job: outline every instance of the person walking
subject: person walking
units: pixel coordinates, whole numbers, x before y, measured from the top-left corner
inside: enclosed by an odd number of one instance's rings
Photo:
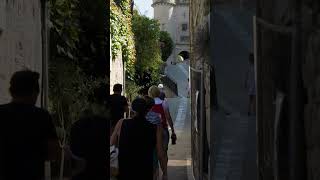
[[[72,154],[79,158],[84,160],[85,164],[85,167],[83,171],[73,176],[71,180],[103,180],[107,179],[110,175],[108,164],[109,159],[108,152],[108,147],[109,143],[106,139],[110,133],[110,124],[108,116],[107,111],[104,107],[103,96],[103,92],[95,91],[95,103],[81,115],[81,117],[78,121],[74,123],[71,129],[70,138],[70,147]]]
[[[154,105],[155,104],[154,99],[148,96],[143,97],[146,101],[147,105],[147,109],[148,113],[147,112],[146,118],[150,123],[155,125],[157,127],[157,131],[156,147],[154,155],[154,180],[158,180],[159,176],[159,159],[162,171],[162,180],[165,180],[167,177],[167,166],[166,161],[167,163],[167,158],[163,150],[163,139],[162,141],[163,130],[161,124],[161,118],[159,114],[155,112],[152,111],[152,108]]]
[[[159,98],[164,101],[166,99],[166,95],[164,91],[164,88],[163,84],[159,84],[158,87],[160,89],[160,93]]]
[[[118,146],[119,152],[118,157],[119,167],[119,171],[118,180],[142,179],[145,180],[153,180],[153,163],[154,151],[156,147],[156,126],[155,126],[146,120],[147,109],[146,102],[143,98],[136,98],[132,103],[132,110],[136,112],[132,119],[121,119],[116,125],[110,141],[110,145],[114,145]]]
[[[256,93],[255,76],[254,59],[254,57],[252,53],[250,53],[249,56],[249,67],[246,73],[245,83],[245,87],[247,90],[249,98],[248,116],[257,114],[256,113]]]
[[[40,74],[29,70],[22,70],[14,73],[10,81],[10,86],[9,90],[13,100],[7,104],[0,105],[0,115],[1,119],[0,134],[0,180],[20,180],[24,179],[33,180],[40,180],[44,179],[44,168],[45,161],[49,160],[56,161],[60,156],[60,150],[58,138],[50,114],[45,110],[35,106],[40,92],[39,82]]]
[[[170,136],[168,128],[168,123],[170,127],[172,132],[171,133],[172,144],[175,144],[175,142],[177,139],[174,128],[172,119],[170,113],[168,104],[164,101],[159,98],[160,94],[160,91],[158,87],[156,86],[151,86],[148,91],[148,93],[150,97],[154,98],[155,104],[152,108],[151,111],[158,113],[161,117],[161,125],[163,129],[163,147],[167,161],[166,159],[166,165],[168,162],[168,148]]]
[[[111,118],[111,129],[110,133],[112,133],[115,126],[119,120],[124,118],[124,114],[126,111],[127,115],[129,111],[127,99],[123,96],[121,95],[122,93],[122,85],[120,84],[115,84],[113,87],[114,94],[110,95],[109,99],[107,103],[108,107],[109,110],[110,108]]]

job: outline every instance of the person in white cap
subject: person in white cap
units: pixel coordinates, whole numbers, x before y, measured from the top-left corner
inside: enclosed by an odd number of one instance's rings
[[[165,100],[166,96],[164,91],[164,87],[163,84],[159,84],[158,87],[160,90],[160,94],[159,98],[162,100]]]

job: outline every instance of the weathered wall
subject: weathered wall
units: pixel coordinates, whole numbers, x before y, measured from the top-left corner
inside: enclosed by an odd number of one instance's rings
[[[190,32],[189,13],[189,4],[177,4],[175,7],[174,12],[175,22],[173,23],[175,30],[175,40],[174,38],[175,48],[173,53],[174,55],[174,60],[176,60],[178,56],[178,54],[182,51],[186,51],[190,52]],[[182,29],[182,24],[187,24],[187,29],[185,30]]]
[[[305,125],[307,152],[307,168],[308,180],[320,179],[320,130],[320,107],[319,103],[320,97],[320,2],[317,0],[303,0],[303,29],[305,30],[303,34],[304,43],[303,44],[304,63],[303,68],[303,74],[304,86],[307,91],[307,103],[305,106]]]
[[[0,104],[10,101],[8,90],[9,81],[12,74],[19,69],[28,68],[41,73],[42,65],[42,49],[41,26],[41,7],[40,0],[0,0],[0,28],[4,32],[0,36]]]
[[[208,163],[207,161],[209,157],[204,154],[206,147],[204,146],[201,147],[201,141],[205,142],[208,138],[210,133],[210,127],[211,117],[210,111],[211,103],[210,99],[212,92],[210,91],[210,87],[212,79],[211,74],[211,70],[210,66],[206,63],[209,58],[209,51],[208,47],[209,45],[207,41],[209,32],[209,28],[210,6],[210,0],[201,0],[197,1],[191,1],[190,12],[190,24],[191,32],[190,30],[191,42],[191,54],[190,65],[192,68],[200,70],[203,69],[203,74],[204,88],[201,93],[201,77],[199,73],[191,71],[190,83],[191,81],[191,96],[192,130],[191,128],[192,136],[192,156],[193,170],[195,178],[198,179],[202,176],[206,179],[208,174],[205,167]],[[204,96],[204,100],[203,105],[204,109],[200,109],[196,102],[200,103],[198,98],[196,100],[196,92],[198,91]],[[205,115],[203,119],[201,120],[199,115],[202,111]],[[201,161],[201,156],[204,155],[206,160]],[[205,128],[201,128],[201,123],[205,124]]]
[[[302,30],[301,34],[302,38],[301,48],[302,59],[298,59],[303,63],[302,69],[303,85],[306,91],[301,93],[301,96],[306,96],[302,105],[300,106],[304,107],[304,117],[303,121],[305,126],[305,136],[304,136],[306,148],[306,158],[307,180],[320,179],[320,144],[319,140],[320,136],[320,108],[319,104],[320,92],[320,26],[320,2],[317,0],[302,0],[302,10]],[[274,157],[273,148],[274,106],[269,98],[274,98],[275,89],[280,86],[276,83],[275,79],[284,79],[282,75],[273,74],[277,71],[281,71],[281,65],[273,62],[276,54],[286,57],[285,53],[289,53],[284,49],[290,49],[290,45],[283,45],[277,48],[276,46],[284,42],[284,41],[271,34],[267,31],[259,31],[260,35],[257,40],[261,42],[258,48],[258,60],[265,62],[258,67],[258,124],[259,146],[259,179],[276,179],[273,175],[273,155]],[[262,17],[266,20],[274,24],[285,25],[291,24],[292,20],[292,1],[272,1],[258,0],[258,16]],[[284,180],[288,175],[288,170],[282,170]],[[285,166],[289,166],[290,158],[289,155],[287,161]],[[288,147],[288,138],[284,145]],[[286,122],[287,132],[288,134],[288,122]],[[274,52],[278,49],[281,49],[281,52]],[[289,151],[287,150],[284,155],[287,155]],[[288,83],[289,77],[285,77]],[[281,58],[281,62],[285,58]],[[261,90],[259,96],[259,88]],[[290,67],[288,63],[287,67]]]
[[[114,60],[113,61],[111,57],[110,60],[110,94],[113,94],[113,85],[117,84],[121,84],[124,85],[124,64],[123,62],[121,52],[118,57]]]

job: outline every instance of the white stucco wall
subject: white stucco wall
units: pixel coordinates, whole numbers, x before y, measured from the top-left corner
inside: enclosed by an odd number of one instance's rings
[[[185,44],[189,44],[190,43],[181,41],[181,36],[189,36],[189,7],[184,5],[180,6],[176,6],[175,9],[175,20],[176,18],[175,27],[175,32],[176,36],[175,43],[177,44],[181,44],[181,43]],[[187,29],[186,31],[182,31],[182,24],[187,24]]]
[[[41,26],[41,7],[40,0],[0,0],[0,28],[4,32],[0,36],[0,104],[8,102],[10,98],[8,90],[10,78],[15,71],[27,68],[39,72],[41,75],[42,63],[42,49]]]
[[[173,28],[172,27],[172,23],[174,16],[173,18],[174,13],[174,9],[173,5],[167,4],[156,4],[154,7],[154,19],[158,20],[160,24],[160,29],[163,31],[168,31],[172,38],[175,38],[175,33]]]
[[[118,83],[124,85],[124,64],[122,60],[121,54],[114,60],[112,60],[111,55],[110,60],[110,94],[113,94],[113,86]]]
[[[180,5],[178,4],[175,8],[175,20],[176,18],[175,27],[175,32],[176,36],[175,40],[174,59],[175,60],[176,60],[179,53],[183,51],[187,51],[190,52],[190,42],[188,41],[182,41],[181,38],[182,36],[189,37],[190,40],[190,33],[189,14],[189,6],[185,5]],[[187,28],[184,32],[182,29],[182,24],[187,24]]]

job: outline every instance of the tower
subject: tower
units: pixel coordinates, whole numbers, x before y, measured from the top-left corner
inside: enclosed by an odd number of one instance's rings
[[[175,45],[174,56],[174,60],[177,60],[179,63],[179,60],[182,56],[183,61],[187,60],[189,59],[190,45],[189,26],[190,26],[189,21],[189,0],[176,0],[175,3],[176,4],[174,10],[175,21],[174,25],[175,31],[175,40],[174,38]]]
[[[161,31],[167,31],[170,35],[174,43],[174,46],[172,54],[166,62],[170,64],[171,62],[176,63],[178,58],[178,55],[182,56],[184,60],[189,59],[190,46],[189,29],[189,0],[153,0],[152,6],[154,9],[154,19],[158,20],[160,24]]]
[[[153,0],[153,2],[152,6],[154,9],[154,19],[158,20],[160,24],[160,27],[161,31],[167,31],[170,35],[174,42],[175,36],[175,30],[173,20],[174,22],[174,14],[175,0]]]

